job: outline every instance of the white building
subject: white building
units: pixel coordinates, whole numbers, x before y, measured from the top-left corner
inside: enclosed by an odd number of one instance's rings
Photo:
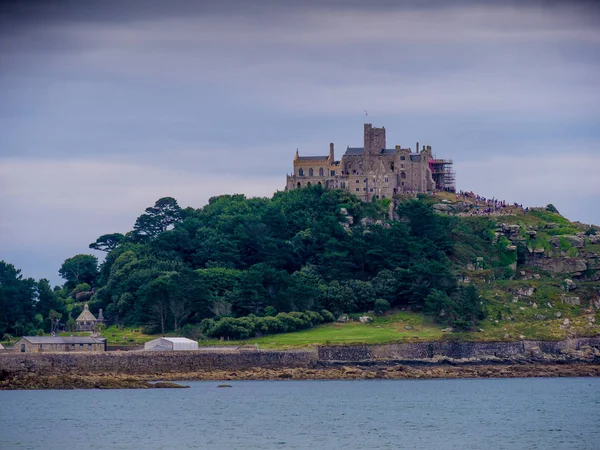
[[[150,341],[145,343],[144,348],[145,351],[185,351],[198,350],[198,342],[187,338],[177,337],[162,337]]]

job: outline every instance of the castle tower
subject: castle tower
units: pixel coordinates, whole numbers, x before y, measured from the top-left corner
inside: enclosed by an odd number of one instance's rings
[[[381,154],[381,151],[386,148],[386,132],[384,127],[380,128],[375,128],[370,124],[364,124],[364,147],[365,155],[376,155]]]

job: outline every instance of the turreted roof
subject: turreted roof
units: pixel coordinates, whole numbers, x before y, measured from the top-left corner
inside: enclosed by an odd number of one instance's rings
[[[81,314],[77,317],[76,321],[96,321],[96,319],[94,315],[89,311],[89,308],[87,303],[85,303],[84,308],[84,309]]]

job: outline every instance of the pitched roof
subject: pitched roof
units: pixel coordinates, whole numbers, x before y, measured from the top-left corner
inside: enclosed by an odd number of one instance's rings
[[[183,337],[162,337],[163,340],[166,340],[174,343],[191,342],[196,342],[196,341]]]
[[[299,156],[297,160],[302,161],[326,161],[328,160],[328,156]]]
[[[356,155],[362,155],[364,152],[364,148],[354,148],[348,147],[345,153],[345,155],[351,156]]]
[[[91,344],[104,343],[106,339],[102,338],[96,338],[81,336],[58,337],[50,336],[24,336],[21,338],[26,340],[32,344]]]
[[[77,317],[76,321],[96,321],[96,320],[95,316],[89,311],[89,309],[87,302],[84,306],[84,309],[81,314]]]

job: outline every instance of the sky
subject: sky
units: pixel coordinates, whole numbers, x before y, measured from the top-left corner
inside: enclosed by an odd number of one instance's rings
[[[94,253],[87,246],[102,234],[131,231],[136,218],[160,197],[174,196],[181,206],[203,207],[210,197],[231,192],[264,197],[284,188],[296,149],[303,155],[326,154],[333,141],[338,159],[347,146],[362,146],[363,122],[386,127],[388,148],[431,144],[435,155],[454,160],[458,188],[528,206],[555,205],[568,219],[600,225],[600,8],[587,1],[332,1],[154,1],[30,1],[0,0],[0,258],[20,268],[24,276],[50,279],[53,284],[63,283],[57,272],[64,259],[80,253]]]

